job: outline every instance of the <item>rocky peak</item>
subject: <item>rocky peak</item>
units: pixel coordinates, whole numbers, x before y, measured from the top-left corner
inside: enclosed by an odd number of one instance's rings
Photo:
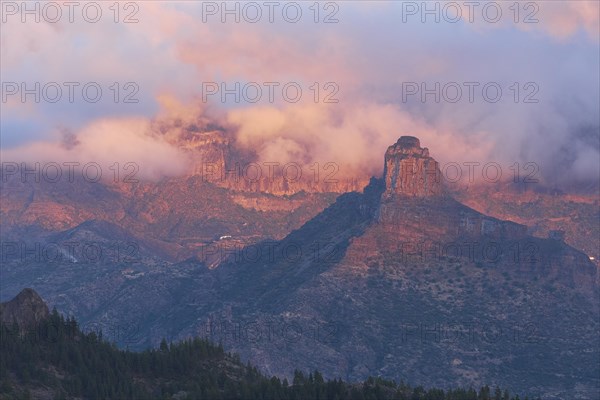
[[[384,177],[385,186],[384,199],[406,196],[411,197],[424,197],[439,196],[443,194],[442,176],[437,162],[433,158],[429,156],[429,149],[420,147],[420,142],[418,138],[410,136],[402,136],[396,143],[388,148],[385,154]]]
[[[3,324],[10,325],[15,321],[21,330],[25,330],[34,327],[43,320],[49,317],[49,312],[48,307],[41,297],[32,289],[26,288],[21,291],[17,296],[8,302],[0,303],[0,320]]]

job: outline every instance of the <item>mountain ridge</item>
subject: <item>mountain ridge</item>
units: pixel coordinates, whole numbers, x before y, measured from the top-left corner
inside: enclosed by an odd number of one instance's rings
[[[388,175],[372,179],[363,191],[343,194],[278,237],[257,237],[252,243],[236,241],[235,233],[213,230],[211,246],[174,264],[142,262],[94,265],[85,275],[72,266],[60,265],[49,275],[40,263],[35,274],[44,295],[60,300],[62,308],[83,317],[83,323],[137,327],[125,344],[134,348],[157,345],[162,336],[176,340],[201,335],[220,341],[269,373],[285,377],[293,368],[320,369],[327,375],[355,381],[372,374],[396,380],[401,372],[415,382],[445,386],[457,381],[464,386],[490,382],[519,390],[535,389],[534,394],[556,399],[574,391],[588,397],[597,385],[595,357],[600,350],[590,345],[597,325],[597,269],[585,255],[560,240],[531,237],[524,225],[489,217],[458,202],[436,182],[419,178],[428,168],[414,168],[420,160],[437,165],[413,139],[400,140],[414,143],[386,161],[395,177],[394,185],[386,186]],[[16,267],[8,273],[14,287],[29,279]],[[456,327],[457,342],[447,341],[449,327]],[[174,238],[182,235],[175,231],[186,222],[169,226]],[[490,342],[489,325],[501,339]],[[169,197],[185,199],[183,187]],[[225,201],[213,207],[214,200],[205,210],[224,208]],[[213,188],[215,195],[226,195],[224,189]],[[578,379],[566,379],[571,368]],[[539,371],[527,373],[524,363]],[[424,360],[435,360],[436,369]],[[73,285],[72,277],[82,280]]]
[[[262,374],[250,364],[242,364],[238,355],[224,352],[223,348],[203,339],[195,338],[175,343],[168,343],[163,339],[158,348],[135,352],[117,349],[103,338],[102,331],[82,331],[74,318],[65,318],[55,310],[31,325],[7,324],[0,319],[0,350],[3,356],[0,360],[0,399],[26,398],[47,399],[116,398],[147,399],[154,398],[178,400],[200,398],[253,398],[302,400],[309,398],[336,400],[341,398],[385,400],[426,400],[435,395],[437,399],[457,400],[489,397],[493,390],[485,384],[478,393],[473,389],[454,389],[450,390],[414,388],[406,384],[370,377],[363,382],[347,383],[339,379],[325,379],[317,369],[307,374],[295,369],[292,382]],[[22,304],[24,299],[32,299],[48,308],[33,289],[25,289],[8,304]],[[518,400],[496,386],[494,394],[508,400]],[[20,307],[19,319],[31,311]]]

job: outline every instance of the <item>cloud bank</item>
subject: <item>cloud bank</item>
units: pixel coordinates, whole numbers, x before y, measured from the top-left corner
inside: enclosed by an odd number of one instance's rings
[[[440,14],[439,22],[427,15],[423,24],[421,10],[408,16],[405,2],[338,2],[333,9],[322,2],[318,19],[305,3],[301,20],[292,24],[276,9],[271,23],[263,6],[263,18],[255,23],[247,22],[254,14],[236,16],[206,13],[211,2],[138,2],[137,23],[113,23],[111,14],[94,25],[83,20],[31,23],[9,16],[3,27],[2,54],[3,82],[96,82],[103,90],[102,100],[93,104],[80,99],[54,103],[25,101],[11,95],[2,105],[2,159],[70,158],[141,162],[147,178],[184,173],[187,160],[169,137],[157,135],[151,124],[158,119],[168,125],[183,121],[224,127],[240,149],[253,151],[260,160],[283,162],[337,162],[341,174],[379,175],[382,170],[382,153],[401,135],[416,135],[440,162],[499,162],[506,170],[515,163],[535,162],[545,183],[560,185],[569,182],[593,182],[600,179],[599,10],[597,1],[534,2],[537,8],[520,8],[518,18],[504,2],[501,20],[491,23],[476,11],[471,22],[463,7],[461,20],[448,22],[452,14]],[[264,89],[261,101],[235,100],[235,95],[206,95],[207,82],[233,88],[251,83]],[[287,101],[281,89],[288,82],[302,88],[302,98],[296,102]],[[132,82],[137,84],[136,103],[123,103],[124,97],[133,92],[124,85]],[[72,131],[75,144],[65,149],[62,128]],[[278,83],[272,102],[268,98],[265,83]],[[498,102],[486,96],[498,87],[503,92]],[[338,23],[322,23],[327,16],[337,19]],[[456,102],[456,87],[463,91]],[[527,16],[539,22],[524,23]],[[472,102],[469,96],[469,87],[474,87]],[[120,91],[115,102],[115,82]]]

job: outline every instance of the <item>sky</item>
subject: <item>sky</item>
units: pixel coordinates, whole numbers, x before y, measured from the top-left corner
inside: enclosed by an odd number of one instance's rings
[[[1,49],[2,110],[0,117],[2,161],[36,162],[95,161],[107,164],[133,162],[140,164],[140,176],[151,179],[185,173],[189,161],[166,133],[155,130],[157,120],[166,125],[222,126],[238,148],[252,151],[262,162],[337,163],[343,176],[381,175],[385,149],[403,135],[417,136],[443,166],[459,163],[499,164],[505,177],[511,176],[516,164],[523,175],[532,172],[548,185],[588,184],[600,180],[600,10],[598,1],[448,2],[374,1],[298,2],[79,2],[71,9],[62,2],[2,2]]]

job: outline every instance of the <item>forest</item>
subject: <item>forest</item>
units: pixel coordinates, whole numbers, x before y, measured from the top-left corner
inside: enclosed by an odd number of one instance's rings
[[[319,371],[304,372],[295,370],[291,381],[267,376],[249,363],[244,364],[237,354],[226,353],[221,344],[214,344],[202,338],[189,339],[175,343],[167,343],[164,339],[158,348],[137,352],[121,349],[104,339],[101,332],[83,332],[74,318],[65,318],[54,309],[50,316],[32,329],[24,331],[16,324],[0,325],[0,399],[34,399],[38,398],[67,399],[159,399],[194,400],[198,399],[335,400],[529,400],[529,397],[511,396],[507,390],[485,386],[478,390],[459,388],[447,390],[433,388],[413,387],[403,382],[398,383],[373,376],[360,383],[345,382],[340,379],[325,379]]]

